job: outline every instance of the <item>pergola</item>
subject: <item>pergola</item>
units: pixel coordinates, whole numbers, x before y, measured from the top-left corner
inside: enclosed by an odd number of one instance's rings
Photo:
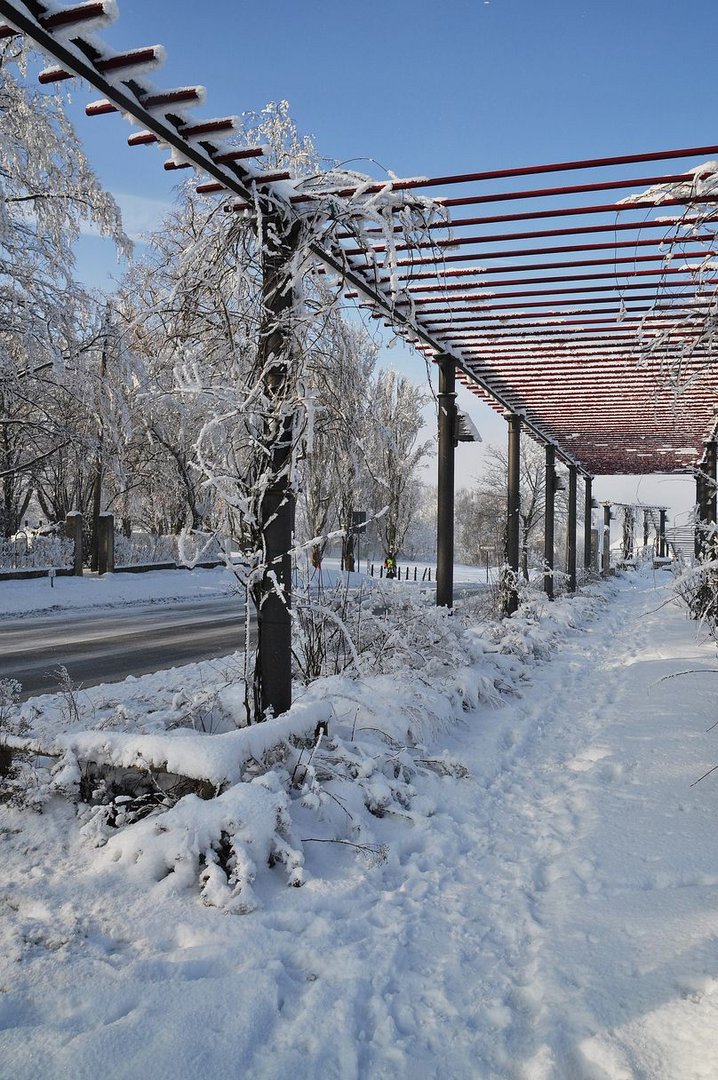
[[[392,327],[439,367],[439,504],[437,602],[451,604],[453,555],[453,458],[456,435],[455,379],[507,417],[509,430],[508,549],[510,566],[518,567],[518,487],[520,434],[523,429],[546,447],[547,493],[546,539],[547,591],[551,594],[553,561],[553,498],[557,458],[569,468],[569,578],[576,582],[576,483],[585,478],[586,566],[590,557],[591,478],[596,475],[651,473],[696,474],[703,517],[715,521],[715,448],[718,371],[715,361],[718,303],[718,144],[481,172],[363,184],[354,193],[367,198],[387,193],[430,194],[438,208],[421,239],[403,237],[401,220],[394,226],[399,240],[391,256],[380,237],[358,244],[350,231],[312,249],[317,261],[343,281],[347,293]],[[303,190],[288,174],[261,170],[261,147],[228,148],[223,142],[234,130],[231,118],[193,121],[188,114],[203,98],[196,85],[158,92],[145,73],[162,62],[162,48],[156,45],[119,54],[104,45],[95,32],[114,16],[114,3],[99,0],[62,9],[34,0],[0,0],[0,37],[22,32],[56,61],[39,75],[44,84],[80,75],[105,96],[85,108],[89,117],[120,111],[143,126],[127,140],[135,147],[159,142],[173,151],[165,169],[192,167],[204,175],[196,190],[224,195],[228,212],[251,213],[259,197],[291,219],[320,198],[352,195],[352,189]]]

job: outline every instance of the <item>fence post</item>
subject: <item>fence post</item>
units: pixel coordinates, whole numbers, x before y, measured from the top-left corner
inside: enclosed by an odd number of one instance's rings
[[[78,576],[83,576],[83,561],[82,540],[83,524],[81,511],[71,511],[66,515],[65,522],[65,533],[68,538],[74,542],[73,567],[73,575]]]
[[[97,530],[98,542],[97,546],[98,556],[98,574],[113,573],[115,564],[114,555],[114,515],[110,513],[100,513],[97,523]]]

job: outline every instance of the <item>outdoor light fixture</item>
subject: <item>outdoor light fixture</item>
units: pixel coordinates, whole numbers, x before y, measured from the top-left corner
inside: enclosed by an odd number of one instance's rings
[[[482,439],[478,430],[469,416],[465,413],[457,410],[455,421],[455,441],[458,445],[459,442],[472,442],[481,443]]]

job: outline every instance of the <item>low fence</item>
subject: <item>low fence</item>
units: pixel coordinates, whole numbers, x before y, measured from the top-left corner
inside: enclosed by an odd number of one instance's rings
[[[73,565],[75,546],[71,539],[58,535],[35,534],[30,532],[18,534],[11,539],[0,539],[0,571],[41,571],[64,569],[70,571]]]
[[[146,533],[129,536],[115,532],[113,514],[101,514],[98,525],[98,574],[116,571],[139,572],[162,568],[167,569],[218,566],[224,561],[220,539],[213,535],[153,535]],[[0,539],[0,580],[71,574],[81,576],[83,572],[83,516],[78,512],[71,512],[55,534],[38,534],[29,530],[8,539]]]
[[[425,582],[426,581],[432,582],[432,567],[404,566],[395,566],[393,573],[385,568],[383,564],[379,564],[378,569],[378,576],[376,569],[375,564],[371,562],[369,571],[371,577],[377,576],[409,581],[409,580]]]
[[[120,569],[173,564],[177,566],[192,566],[200,562],[219,564],[222,560],[222,553],[219,541],[214,535],[210,537],[138,534],[128,537],[121,533],[114,533],[114,565],[116,570]]]

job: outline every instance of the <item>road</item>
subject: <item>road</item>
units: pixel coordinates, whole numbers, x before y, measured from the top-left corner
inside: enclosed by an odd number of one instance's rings
[[[29,616],[0,621],[0,679],[15,678],[23,685],[22,698],[55,691],[57,687],[55,669],[64,664],[74,682],[88,686],[121,680],[130,675],[137,676],[178,665],[230,654],[244,646],[244,605],[238,596],[214,600],[145,605],[80,614],[63,612],[39,617]]]

